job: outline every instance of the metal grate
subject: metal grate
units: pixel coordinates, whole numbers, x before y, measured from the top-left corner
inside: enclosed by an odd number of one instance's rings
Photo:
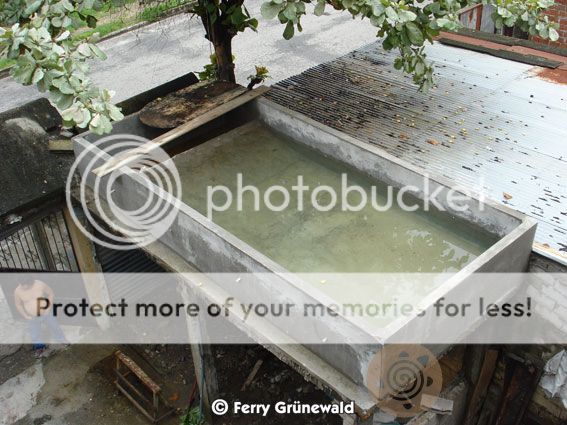
[[[11,230],[9,234],[4,234],[0,242],[0,268],[8,269],[71,272],[79,271],[66,223],[62,211],[59,210],[35,219],[31,222],[25,223]]]

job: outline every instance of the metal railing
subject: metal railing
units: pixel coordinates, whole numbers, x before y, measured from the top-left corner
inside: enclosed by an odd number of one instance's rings
[[[47,271],[72,272],[79,271],[70,237],[62,210],[55,210],[23,222],[0,235],[0,269],[13,269]]]

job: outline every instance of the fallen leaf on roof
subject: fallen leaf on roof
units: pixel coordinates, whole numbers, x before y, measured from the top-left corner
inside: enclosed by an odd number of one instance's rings
[[[437,140],[433,139],[428,139],[427,142],[428,143],[435,146],[440,144],[439,143]]]
[[[408,135],[404,133],[400,133],[399,138],[400,139],[405,140],[409,139],[409,136]]]
[[[509,200],[513,198],[513,196],[505,192],[503,192],[503,197],[507,200]]]

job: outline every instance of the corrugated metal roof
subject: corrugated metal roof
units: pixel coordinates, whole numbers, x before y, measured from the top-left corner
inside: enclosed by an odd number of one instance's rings
[[[378,146],[390,153],[432,172],[450,178],[457,184],[471,188],[533,217],[540,221],[535,241],[565,253],[567,248],[567,85],[561,85],[539,79],[535,74],[540,68],[435,43],[428,50],[428,55],[436,64],[436,88],[425,94],[418,92],[410,77],[393,68],[394,53],[384,51],[379,43],[374,43],[334,61],[320,65],[276,84],[268,95],[272,100],[359,139]],[[512,196],[508,201],[504,197],[504,192]],[[430,138],[440,143],[427,143]]]

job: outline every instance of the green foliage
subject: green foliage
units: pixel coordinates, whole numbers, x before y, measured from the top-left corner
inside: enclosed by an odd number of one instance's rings
[[[96,34],[98,34],[98,37],[101,38],[106,36],[123,28],[128,25],[128,24],[121,20],[118,20],[110,22],[104,24],[98,25],[93,29],[89,29],[85,31],[82,31],[72,36],[73,39],[77,41],[86,40],[92,37]]]
[[[0,59],[0,70],[3,70],[12,66],[16,63],[16,60],[12,59]]]
[[[104,55],[96,45],[96,35],[89,31],[77,36],[72,36],[72,30],[86,26],[96,29],[99,13],[115,3],[96,0],[0,0],[0,34],[0,61],[16,61],[10,71],[13,78],[24,85],[36,85],[40,91],[48,92],[51,101],[61,113],[66,125],[88,128],[97,133],[110,132],[112,122],[122,118],[121,111],[111,103],[112,92],[95,87],[87,77],[88,70],[87,61],[92,58],[105,59]],[[433,68],[425,58],[424,45],[438,35],[440,30],[454,30],[460,27],[458,12],[465,5],[480,2],[495,6],[494,19],[497,27],[516,25],[530,34],[553,40],[558,39],[557,26],[541,12],[553,5],[553,0],[437,0],[433,2],[416,0],[268,0],[261,5],[261,15],[268,19],[277,19],[284,25],[283,38],[289,39],[302,30],[301,19],[307,13],[306,3],[314,4],[313,13],[318,16],[324,14],[327,5],[362,19],[367,19],[374,26],[386,50],[397,49],[401,55],[395,61],[395,67],[413,75],[413,81],[425,91],[433,86]],[[220,33],[228,43],[233,36],[248,29],[257,30],[258,21],[250,15],[244,4],[245,0],[199,0],[191,11],[202,18],[210,41],[214,36],[210,26],[221,23],[223,29]],[[151,20],[167,9],[182,4],[183,0],[167,0],[154,8],[147,8],[142,14]],[[218,73],[215,56],[199,75],[201,79],[214,79]],[[254,78],[267,78],[267,72],[260,76],[258,70]],[[112,30],[101,26],[102,33]]]
[[[302,31],[301,21],[301,17],[306,14],[306,3],[310,3],[310,1],[294,1],[272,0],[261,5],[261,15],[266,19],[272,19],[277,17],[281,23],[286,25],[282,36],[287,40],[292,39],[297,26],[298,31]],[[325,1],[320,0],[315,7],[315,14],[319,16],[324,12]]]
[[[202,416],[198,407],[194,407],[185,414],[180,417],[180,425],[205,425],[205,422]]]
[[[209,25],[215,24],[219,19],[227,29],[229,33],[233,36],[248,29],[257,30],[258,22],[257,18],[252,18],[248,10],[241,1],[227,1],[219,2],[212,0],[201,0],[196,3],[191,11],[203,19],[206,19]]]
[[[96,17],[92,12],[100,9],[102,5],[98,0],[38,0],[7,0],[0,16],[1,21],[12,26],[0,29],[0,58],[16,60],[9,73],[15,80],[24,85],[34,85],[42,92],[48,92],[51,103],[60,111],[65,125],[71,127],[88,128],[99,135],[111,131],[111,122],[124,118],[119,109],[111,103],[113,92],[95,87],[87,76],[88,69],[87,60],[92,58],[105,59],[105,55],[94,43],[97,39],[76,40],[71,37],[71,30],[84,22],[91,26],[96,26]],[[15,16],[13,4],[24,6]]]
[[[203,71],[198,72],[198,76],[200,81],[204,81],[213,80],[217,79],[218,71],[217,58],[215,54],[211,54],[209,58],[210,58],[210,63],[205,65]],[[236,56],[232,55],[232,62],[235,62],[235,57]]]
[[[265,81],[266,79],[271,78],[269,75],[269,71],[267,67],[261,66],[255,66],[256,73],[249,76],[248,75],[248,80],[253,81],[257,84],[258,84]]]
[[[189,3],[189,0],[167,0],[166,2],[160,2],[154,6],[149,6],[145,8],[141,13],[141,19],[144,21],[153,21],[157,20],[166,12],[170,10],[181,6]]]
[[[554,0],[529,0],[508,2],[501,0],[490,3],[496,5],[496,10],[492,15],[496,28],[509,27],[517,25],[523,31],[527,32],[531,35],[537,35],[543,38],[548,38],[555,42],[559,37],[557,30],[557,26],[550,23],[548,16],[539,16],[535,13],[553,6]]]
[[[211,80],[215,80],[217,76],[217,61],[216,56],[217,55],[214,54],[210,55],[210,63],[206,64],[204,67],[203,71],[199,72],[198,73],[199,80],[204,81]]]
[[[467,4],[476,4],[478,0],[461,1],[453,0],[439,0],[427,3],[423,0],[296,0],[271,0],[262,4],[261,9],[262,16],[267,19],[277,18],[284,25],[283,38],[290,39],[294,34],[296,29],[301,32],[301,17],[306,14],[305,3],[315,3],[313,12],[317,17],[323,14],[327,5],[331,5],[334,9],[347,11],[354,17],[369,20],[371,24],[377,28],[377,36],[383,38],[383,47],[387,50],[398,49],[401,55],[395,62],[395,67],[413,75],[414,82],[424,91],[433,86],[433,68],[426,60],[423,47],[426,41],[432,42],[433,37],[439,34],[439,30],[454,30],[461,27],[458,16],[458,11]],[[494,20],[497,27],[518,25],[521,29],[535,35],[553,40],[558,39],[557,25],[550,22],[547,16],[540,12],[553,5],[553,0],[482,0],[483,5],[495,5]]]

